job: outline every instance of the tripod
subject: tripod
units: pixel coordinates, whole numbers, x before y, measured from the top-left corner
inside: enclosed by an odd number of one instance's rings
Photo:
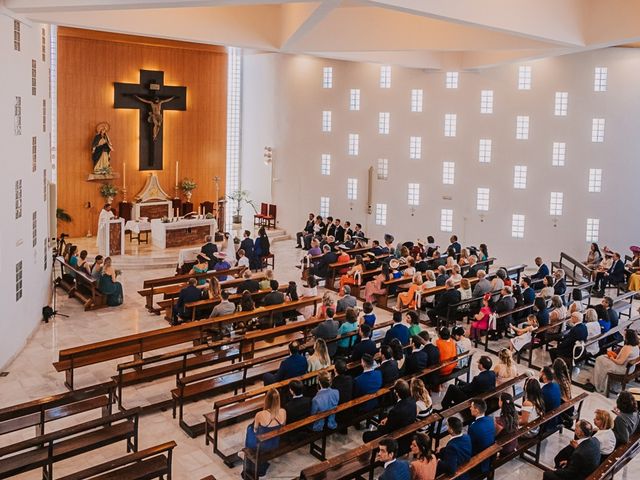
[[[64,244],[64,238],[62,238],[61,243],[59,240],[57,246],[53,249],[52,254],[51,284],[52,286],[52,303],[51,307],[47,306],[43,307],[43,322],[48,323],[50,319],[54,318],[58,316],[67,318],[70,316],[65,314],[61,313],[56,310],[57,300],[57,292],[58,282],[56,278],[56,259],[58,255],[60,244]],[[62,268],[61,270],[61,277],[62,275]]]

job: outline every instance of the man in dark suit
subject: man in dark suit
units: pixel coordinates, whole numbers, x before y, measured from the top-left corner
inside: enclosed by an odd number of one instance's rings
[[[330,217],[327,217],[326,229],[323,233],[324,236],[331,236],[335,238],[335,230],[336,226],[334,223],[333,217],[329,216]]]
[[[455,304],[461,302],[461,293],[457,288],[453,279],[448,279],[445,283],[446,287],[446,291],[438,296],[436,298],[435,308],[427,312],[429,318],[433,325],[438,325],[438,317],[446,317],[447,315],[449,305]]]
[[[381,247],[379,240],[373,240],[372,242],[371,253],[372,253],[376,256],[378,256],[389,252],[385,252],[383,247]]]
[[[405,374],[408,375],[417,373],[427,368],[429,361],[427,353],[425,350],[426,343],[420,336],[416,335],[411,338],[412,350],[407,356],[405,364]]]
[[[315,216],[314,213],[310,213],[307,220],[303,231],[296,233],[296,237],[297,243],[296,248],[303,248],[302,241],[305,235],[313,235],[313,230],[314,220]]]
[[[324,278],[328,276],[329,265],[337,262],[337,254],[333,251],[329,245],[322,246],[323,254],[316,264],[312,265],[309,270],[309,274]]]
[[[572,440],[568,446],[561,450],[555,458],[556,471],[545,471],[543,475],[543,480],[572,480],[585,479],[599,467],[601,458],[599,440],[593,437],[594,431],[593,427],[587,420],[577,420],[575,428],[575,434],[576,440]]]
[[[366,354],[362,357],[361,362],[363,369],[363,373],[357,376],[354,381],[354,396],[355,398],[377,392],[382,386],[382,375],[380,371],[374,369],[374,360],[372,356]],[[377,399],[372,399],[361,406],[360,411],[363,412],[367,412],[372,410],[377,407],[378,403]]]
[[[237,288],[237,293],[241,293],[245,291],[249,291],[250,293],[254,293],[259,291],[259,282],[252,278],[251,270],[246,270],[243,275],[243,281]]]
[[[366,353],[374,357],[378,350],[375,342],[371,340],[372,329],[368,324],[362,323],[359,328],[359,341],[354,346],[352,350],[350,359],[352,362],[359,361],[365,353]]]
[[[392,438],[384,438],[379,443],[378,451],[376,455],[376,461],[383,463],[384,471],[378,480],[411,480],[411,474],[409,464],[407,461],[397,459],[399,447],[397,441]]]
[[[431,342],[431,338],[429,332],[426,330],[422,330],[418,335],[422,340],[423,345],[422,350],[425,353],[427,360],[425,368],[436,365],[440,362],[440,352],[436,345]],[[439,375],[438,371],[425,375],[423,379],[425,384],[434,388],[438,385]]]
[[[351,295],[351,289],[349,285],[345,285],[343,288],[344,295],[337,301],[336,308],[336,312],[338,313],[346,311],[349,308],[353,308],[357,306],[357,298]]]
[[[332,388],[337,390],[339,394],[339,404],[342,404],[352,400],[353,395],[354,385],[354,378],[349,373],[347,366],[347,362],[342,358],[338,358],[335,362],[336,375],[333,379],[331,386]],[[337,412],[336,417],[336,421],[338,425],[338,431],[342,434],[347,434],[347,426],[343,426],[348,420],[352,413],[348,411]]]
[[[437,269],[436,282],[436,286],[443,286],[449,278],[449,276],[444,265],[440,265],[435,267]]]
[[[625,283],[625,273],[624,264],[621,259],[620,254],[616,252],[617,253],[613,253],[613,262],[610,268],[605,272],[598,272],[596,276],[595,284],[594,288],[596,291],[597,296],[603,296],[606,285],[617,286],[618,284]]]
[[[381,372],[383,380],[383,386],[388,386],[394,384],[400,375],[397,362],[393,357],[393,351],[389,345],[384,345],[381,349],[382,357],[382,361],[380,365],[377,369]]]
[[[299,420],[301,420],[309,416],[311,409],[311,399],[303,395],[304,386],[302,382],[298,380],[295,380],[289,383],[289,391],[291,398],[284,406],[287,416],[287,423],[293,423]]]
[[[335,230],[334,235],[336,242],[340,243],[344,242],[345,238],[345,230],[343,226],[341,224],[341,220],[336,218],[335,223]]]
[[[365,238],[365,234],[363,230],[362,229],[362,225],[358,223],[355,226],[352,237],[355,238]]]
[[[549,275],[549,269],[547,265],[543,261],[541,257],[535,257],[535,263],[538,268],[537,272],[529,277],[533,280],[541,280],[545,277]],[[538,285],[543,285],[540,281]]]
[[[326,309],[327,318],[321,323],[316,326],[311,332],[315,338],[321,338],[327,342],[328,353],[332,358],[335,354],[337,349],[337,342],[328,342],[326,341],[334,339],[338,336],[339,322],[333,318],[335,313],[332,307]]]
[[[173,308],[173,317],[172,322],[174,325],[178,323],[182,320],[189,320],[191,317],[191,311],[184,307],[188,303],[198,301],[202,299],[202,290],[197,288],[197,280],[194,278],[189,278],[187,286],[180,291],[178,299]]]
[[[285,359],[281,363],[278,370],[275,374],[269,373],[265,373],[263,377],[264,385],[268,385],[302,375],[306,374],[308,366],[306,358],[300,353],[300,345],[298,341],[294,341],[289,344],[289,349],[290,355]]]
[[[546,366],[542,370],[539,380],[542,386],[541,390],[544,402],[545,412],[547,413],[556,408],[562,403],[561,392],[559,384],[554,381],[554,374],[553,370],[550,366]],[[561,417],[559,416],[545,423],[544,428],[546,430],[550,430],[556,427],[561,422]]]
[[[476,398],[472,400],[470,408],[471,415],[475,418],[474,422],[469,426],[468,433],[471,440],[472,448],[472,455],[477,455],[495,443],[495,427],[494,420],[490,417],[485,416],[487,408],[486,402],[482,399]],[[477,468],[480,472],[485,473],[489,472],[490,468],[491,460],[489,459],[479,464]]]
[[[262,302],[263,306],[270,306],[283,304],[285,301],[285,297],[282,292],[278,291],[279,285],[278,280],[271,280],[270,283],[271,292],[265,295]],[[272,314],[273,322],[277,327],[285,323],[281,312],[277,312]],[[268,317],[263,317],[265,321],[262,324],[262,317],[261,320],[261,326],[263,327],[270,328],[275,326],[271,324]]]
[[[554,295],[563,296],[566,292],[567,288],[565,278],[565,273],[563,269],[555,269],[553,273],[553,278],[554,282],[553,283]]]
[[[363,434],[363,440],[365,443],[382,436],[391,433],[412,423],[416,420],[417,411],[416,402],[411,396],[409,384],[404,380],[401,379],[396,381],[393,389],[398,400],[390,410],[386,418],[382,419],[378,428],[372,431],[368,431]]]
[[[249,261],[250,267],[251,269],[255,270],[260,267],[259,262],[254,253],[254,242],[251,238],[251,233],[249,230],[245,230],[243,236],[243,240],[241,241],[239,249],[244,250],[246,256]]]
[[[619,324],[619,315],[617,311],[612,308],[614,303],[613,299],[609,296],[605,296],[602,300],[600,305],[594,307],[598,315],[601,326],[605,332],[611,329],[617,328]],[[617,332],[609,339],[603,339],[603,344],[605,342],[614,341],[618,343],[624,340],[621,333]],[[608,324],[608,328],[604,327]]]
[[[502,288],[500,297],[495,305],[495,312],[498,314],[509,312],[515,308],[516,301],[512,294],[512,289],[508,285]],[[496,339],[501,339],[503,334],[505,334],[513,323],[513,319],[511,313],[501,318],[498,318],[497,323],[497,337],[493,337]]]
[[[403,346],[409,345],[409,338],[410,336],[408,327],[402,323],[402,313],[397,311],[393,313],[393,319],[394,323],[392,327],[387,330],[385,337],[382,343],[384,345],[390,344],[393,339],[397,338]]]
[[[458,241],[458,239],[457,235],[453,235],[449,238],[451,243],[447,249],[447,250],[452,249],[456,254],[460,254],[461,252],[461,245]]]
[[[466,278],[472,278],[477,277],[477,274],[479,270],[483,270],[483,267],[477,264],[477,257],[474,255],[470,255],[468,260],[469,262],[469,266],[468,270],[464,276]]]
[[[445,394],[442,401],[442,408],[447,409],[468,399],[477,396],[495,389],[496,381],[496,374],[491,370],[492,364],[491,358],[487,356],[481,356],[478,362],[478,367],[480,371],[473,379],[470,383],[461,382],[457,385],[450,385]]]
[[[437,465],[436,476],[443,474],[448,475],[454,475],[460,466],[469,461],[472,455],[472,445],[470,437],[462,432],[463,425],[460,418],[453,416],[447,418],[447,423],[448,433],[452,436],[447,444],[437,454],[439,460]],[[470,475],[464,474],[458,477],[458,480],[468,480]]]
[[[552,361],[559,357],[567,359],[573,359],[573,350],[577,341],[586,341],[588,337],[588,331],[586,326],[582,321],[582,315],[573,315],[569,321],[570,329],[558,344],[557,348],[553,348],[549,350],[549,353]],[[568,365],[572,364],[572,361],[568,361]]]
[[[522,289],[523,303],[526,305],[532,305],[535,300],[535,292],[531,285],[531,278],[524,276],[526,277],[522,277],[520,284]],[[531,313],[531,308],[521,313],[521,317],[524,318]]]
[[[205,244],[201,248],[201,252],[209,258],[208,263],[208,269],[213,271],[216,261],[214,255],[218,250],[216,245],[213,242],[213,238],[210,234],[205,237]]]

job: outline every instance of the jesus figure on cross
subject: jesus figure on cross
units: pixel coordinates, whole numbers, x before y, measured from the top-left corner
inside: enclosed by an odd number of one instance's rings
[[[162,100],[157,96],[150,100],[141,97],[137,95],[133,95],[136,99],[142,102],[150,105],[150,109],[148,116],[148,122],[153,124],[153,140],[155,141],[162,125],[163,118],[162,115],[162,104],[169,102],[175,98],[175,96],[170,97]]]

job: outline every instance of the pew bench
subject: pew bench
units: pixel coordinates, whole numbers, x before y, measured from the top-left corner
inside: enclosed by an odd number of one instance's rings
[[[58,480],[142,480],[156,478],[166,478],[171,479],[173,450],[176,446],[175,440],[144,449],[88,468],[70,475],[64,476]]]
[[[561,269],[565,272],[565,276],[568,281],[567,285],[577,285],[589,282],[592,274],[592,270],[581,262],[570,256],[566,252],[561,252],[560,258],[558,262],[551,262],[551,275],[555,269]]]
[[[526,304],[519,307],[517,307],[509,311],[503,312],[497,315],[497,319],[505,318],[516,313],[522,312],[532,308],[534,304]],[[485,351],[492,353],[497,355],[498,351],[493,349],[489,348],[489,335],[496,330],[493,330],[490,329],[484,332],[484,347]],[[477,336],[474,342],[475,348],[478,348],[479,340]]]
[[[15,475],[41,468],[43,480],[53,480],[53,468],[55,463],[93,450],[103,446],[125,441],[127,452],[136,452],[138,445],[138,429],[139,407],[128,411],[118,413],[26,440],[18,442],[8,446],[0,448],[0,479],[9,478]]]
[[[532,340],[528,343],[522,346],[522,348],[515,354],[516,362],[519,364],[525,352],[528,352],[527,361],[528,368],[534,368],[540,370],[544,367],[533,364],[533,356],[534,350],[545,348],[548,350],[549,342],[546,334],[557,329],[563,330],[567,322],[572,318],[568,317],[560,321],[538,328],[532,332]]]
[[[606,397],[609,398],[609,395],[612,391],[612,387],[614,383],[620,383],[622,390],[626,390],[627,384],[633,381],[637,381],[640,376],[640,356],[637,359],[627,364],[626,369],[624,373],[618,373],[608,372],[607,376]]]
[[[60,287],[67,292],[70,298],[73,297],[79,300],[84,306],[85,311],[107,307],[106,296],[98,289],[98,281],[93,278],[83,270],[73,267],[67,263],[63,256],[57,256],[56,261],[60,263],[62,275],[56,279],[55,285]],[[68,281],[69,276],[73,276],[75,281],[71,282]]]
[[[621,294],[612,299],[613,301],[612,309],[617,312],[620,317],[625,316],[631,319],[634,296],[637,292],[633,291],[629,291]],[[591,301],[593,297],[589,297],[588,307],[593,307]]]
[[[629,442],[618,447],[602,462],[599,468],[586,478],[586,480],[613,480],[615,475],[619,472],[635,457],[640,453],[640,431],[637,431],[629,437]]]

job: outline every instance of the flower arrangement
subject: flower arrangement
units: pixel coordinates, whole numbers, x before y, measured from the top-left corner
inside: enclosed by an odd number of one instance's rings
[[[254,210],[257,214],[257,209],[254,203],[249,197],[249,192],[244,190],[237,190],[228,195],[227,194],[227,198],[235,203],[234,209],[235,211],[235,216],[240,216],[242,204],[243,202],[249,204]]]
[[[196,189],[197,185],[193,179],[185,178],[180,184],[180,189],[184,192],[190,192]]]
[[[164,223],[170,223],[170,218],[166,216],[162,216],[164,217],[161,217],[161,222]]]
[[[206,219],[211,219],[215,218],[213,214],[211,213],[207,213],[205,216]]]
[[[112,175],[113,172],[111,166],[107,165],[102,167],[95,170],[94,169],[94,174],[99,175],[108,176]]]
[[[100,187],[100,193],[102,197],[107,198],[112,198],[116,196],[118,192],[118,189],[113,184],[108,183],[104,184]]]

